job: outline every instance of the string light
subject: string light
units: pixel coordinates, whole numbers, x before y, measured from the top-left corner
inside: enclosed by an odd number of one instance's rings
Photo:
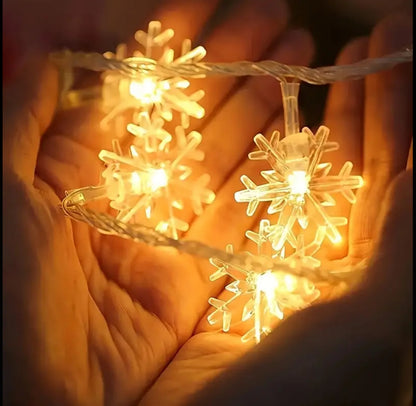
[[[107,166],[102,175],[106,186],[101,190],[110,200],[110,206],[117,211],[116,219],[126,222],[142,222],[154,226],[156,230],[175,238],[179,238],[179,232],[186,232],[189,226],[187,222],[179,217],[177,212],[183,210],[187,202],[196,215],[201,215],[203,204],[211,204],[216,195],[207,187],[210,179],[206,173],[194,179],[189,161],[203,161],[204,154],[197,148],[203,137],[195,130],[186,135],[186,130],[190,125],[190,117],[203,118],[205,111],[197,102],[205,95],[201,89],[187,96],[183,91],[189,87],[190,82],[180,77],[161,78],[150,74],[139,74],[130,77],[119,71],[104,72],[102,92],[103,107],[107,114],[101,123],[104,129],[110,130],[110,123],[114,121],[113,130],[116,134],[112,151],[102,150],[98,156]],[[174,52],[167,44],[174,34],[172,29],[162,30],[160,22],[152,21],[148,27],[148,32],[137,31],[134,38],[143,49],[134,51],[132,56],[127,56],[127,46],[121,43],[114,54],[110,52],[104,53],[105,57],[120,60],[137,67],[145,62],[178,65],[200,61],[205,55],[205,50],[202,46],[192,49],[190,40],[183,40],[180,56],[175,59]],[[180,125],[176,126],[174,135],[165,128],[165,123],[172,121],[174,110],[180,114]],[[123,152],[119,140],[126,135],[126,131],[134,137],[127,152]],[[155,60],[157,53],[161,55]]]
[[[261,134],[255,135],[254,140],[259,150],[248,154],[251,160],[266,160],[273,169],[261,172],[267,183],[258,186],[244,174],[241,179],[246,189],[235,193],[236,202],[248,202],[247,215],[252,216],[261,202],[270,202],[268,214],[280,213],[276,224],[271,225],[268,219],[261,220],[258,233],[249,230],[245,235],[257,245],[259,255],[263,255],[264,244],[270,243],[269,255],[273,257],[279,256],[294,267],[300,263],[311,268],[319,266],[321,262],[312,257],[319,249],[326,235],[334,243],[340,242],[341,235],[336,227],[347,223],[346,217],[329,217],[323,208],[336,205],[332,195],[338,191],[352,203],[356,201],[352,190],[361,187],[363,183],[361,176],[351,176],[352,163],[346,162],[338,175],[329,176],[331,163],[320,163],[323,153],[337,149],[339,144],[327,142],[329,130],[321,125],[315,136],[307,127],[299,131],[298,102],[299,83],[281,83],[285,121],[286,136],[281,140],[279,131],[274,131],[270,142]],[[244,295],[249,297],[242,311],[241,322],[253,318],[254,326],[242,337],[243,341],[253,338],[258,342],[262,336],[270,333],[273,318],[283,319],[283,308],[297,310],[306,306],[319,297],[319,292],[308,278],[298,278],[283,272],[271,272],[269,268],[257,273],[247,269],[230,270],[230,264],[213,258],[211,262],[218,270],[210,277],[213,281],[226,274],[235,280],[225,288],[234,294],[228,301],[211,298],[209,303],[217,309],[208,317],[208,321],[214,325],[222,314],[223,331],[229,331],[232,314],[230,306],[238,297]],[[310,244],[305,246],[305,230],[310,228],[310,219],[316,222],[315,238]],[[294,249],[294,253],[286,257],[286,242]],[[296,221],[300,226],[300,232],[295,236],[294,228]]]
[[[119,212],[116,218],[124,222],[133,222],[141,221],[154,226],[156,230],[166,233],[174,238],[178,238],[178,231],[188,231],[188,223],[176,216],[175,212],[184,209],[185,203],[189,202],[195,214],[201,215],[203,204],[211,204],[216,196],[207,186],[210,179],[207,173],[196,178],[192,177],[192,168],[183,162],[193,160],[203,160],[204,154],[197,148],[202,138],[199,132],[193,131],[187,135],[182,127],[176,127],[176,142],[174,148],[169,142],[171,138],[169,134],[160,128],[155,130],[130,124],[127,129],[135,135],[135,142],[130,146],[128,155],[123,153],[118,139],[113,141],[113,151],[102,150],[98,157],[108,165],[102,175],[105,181],[105,188],[102,193],[110,199],[110,206]],[[143,120],[149,124],[147,113],[142,113]]]
[[[181,116],[181,125],[185,128],[189,128],[189,117],[203,118],[205,111],[198,103],[205,94],[201,89],[187,96],[183,91],[191,85],[189,81],[177,75],[173,75],[165,78],[147,73],[138,72],[134,75],[127,75],[123,72],[108,70],[103,75],[104,82],[102,96],[104,108],[108,113],[102,122],[103,128],[108,129],[110,122],[121,114],[129,110],[149,113],[153,119],[161,118],[166,121],[171,121],[173,117],[173,111],[179,112]],[[185,64],[197,63],[203,59],[206,54],[205,49],[201,46],[192,49],[190,40],[186,39],[182,42],[181,53],[179,57],[175,58],[173,49],[169,48],[168,43],[174,35],[174,31],[170,29],[162,30],[161,22],[153,21],[148,24],[148,33],[141,30],[136,32],[135,37],[136,41],[142,50],[136,49],[131,56],[127,56],[127,47],[124,43],[118,46],[115,53],[105,52],[104,57],[110,59],[115,59],[137,69],[144,64],[173,66],[178,67]],[[155,58],[158,53],[160,58]]]
[[[253,62],[245,61],[225,63],[195,63],[172,65],[155,64],[154,61],[145,61],[138,66],[132,65],[125,61],[105,57],[98,53],[72,52],[68,50],[52,53],[50,57],[66,74],[71,67],[88,69],[94,71],[107,71],[112,70],[122,72],[126,75],[134,76],[138,73],[152,74],[161,77],[177,76],[195,78],[218,75],[223,76],[256,76],[269,75],[273,77],[284,79],[293,79],[315,85],[323,85],[341,81],[361,79],[368,75],[390,69],[399,64],[413,61],[413,43],[398,51],[378,58],[366,59],[353,64],[312,68],[304,66],[285,65],[276,61],[267,61]]]
[[[274,61],[209,64],[201,62],[206,53],[202,47],[192,48],[189,40],[183,41],[180,55],[176,58],[168,43],[175,33],[170,29],[162,30],[160,22],[150,22],[148,32],[138,31],[134,37],[141,48],[128,57],[126,45],[120,44],[114,54],[57,53],[51,56],[67,72],[74,66],[104,72],[102,91],[103,107],[107,114],[102,123],[103,128],[115,132],[112,151],[102,150],[98,156],[106,165],[102,185],[70,191],[62,203],[65,213],[75,219],[84,221],[105,233],[111,233],[158,246],[171,246],[188,253],[208,258],[215,269],[210,278],[211,282],[227,276],[233,280],[225,286],[224,297],[208,299],[214,310],[208,317],[209,324],[221,324],[223,332],[229,331],[236,316],[248,326],[242,341],[255,340],[259,342],[287,312],[305,308],[321,295],[315,283],[323,280],[328,282],[353,280],[363,265],[335,272],[323,270],[316,255],[326,237],[333,244],[341,242],[340,227],[348,223],[346,218],[329,216],[326,207],[335,206],[334,194],[340,194],[351,203],[355,202],[354,190],[363,186],[363,178],[352,174],[352,162],[345,162],[338,174],[331,174],[331,163],[322,161],[323,154],[339,149],[337,143],[328,141],[329,129],[322,125],[314,134],[308,127],[300,129],[298,107],[299,82],[287,82],[293,78],[315,84],[324,84],[339,80],[354,79],[412,60],[412,46],[383,58],[365,60],[350,66],[317,68],[287,66]],[[266,183],[256,185],[246,174],[240,178],[246,189],[235,192],[235,201],[247,203],[247,215],[252,216],[263,202],[268,203],[267,214],[277,216],[277,221],[265,218],[260,220],[258,231],[248,230],[245,236],[256,244],[257,252],[235,253],[231,244],[223,252],[198,242],[180,240],[180,232],[188,230],[188,223],[176,215],[189,203],[196,215],[201,215],[204,204],[210,204],[216,196],[208,188],[209,178],[207,174],[194,178],[192,171],[192,162],[204,160],[204,153],[198,149],[203,136],[194,130],[187,133],[191,117],[199,119],[206,113],[199,103],[204,93],[200,90],[188,95],[184,92],[190,84],[186,77],[199,78],[214,74],[231,75],[271,75],[281,81],[285,123],[285,135],[275,130],[269,140],[260,133],[253,138],[258,150],[249,154],[250,160],[266,160],[271,169],[260,172]],[[85,208],[89,201],[106,198],[116,213],[114,217]],[[166,122],[172,121],[174,111],[180,115],[180,124],[175,127],[173,134],[165,128]],[[132,140],[125,151],[121,146],[127,133]]]
[[[242,299],[244,303],[240,318],[242,322],[252,321],[253,326],[241,337],[244,342],[253,339],[259,342],[262,336],[267,335],[271,330],[275,319],[284,319],[284,309],[298,310],[304,308],[318,298],[321,293],[307,277],[298,277],[283,271],[273,271],[265,265],[263,269],[255,271],[246,266],[237,266],[217,258],[211,258],[210,263],[215,266],[216,270],[210,277],[210,281],[214,281],[226,275],[234,280],[225,287],[226,291],[231,292],[231,297],[226,300],[210,297],[209,302],[215,309],[208,317],[208,323],[213,324],[222,323],[222,329],[225,333],[230,330],[233,313],[233,306],[237,299]],[[299,266],[313,268],[319,266],[320,262],[311,256],[319,249],[323,235],[321,228],[312,243],[305,247],[303,243],[303,237],[299,237],[296,252],[284,259],[283,264],[295,268]],[[257,243],[259,251],[258,256],[262,255],[263,244],[267,244],[267,231],[270,226],[269,220],[261,220],[259,229],[259,233],[248,231],[247,236]],[[226,249],[228,253],[233,253],[233,247],[229,244]]]

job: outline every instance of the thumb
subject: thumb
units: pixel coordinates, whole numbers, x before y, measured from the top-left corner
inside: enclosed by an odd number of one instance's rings
[[[51,122],[57,101],[58,89],[58,79],[57,72],[53,65],[44,58],[28,58],[21,71],[13,82],[3,88],[3,168],[17,175],[29,183],[33,183],[35,168],[41,137]]]
[[[413,268],[413,170],[407,170],[398,175],[390,187],[382,208],[380,217],[382,218],[378,232],[374,235],[378,236],[373,256],[369,265],[366,280],[362,283],[376,293],[390,305],[394,307],[396,313],[401,314],[407,311],[411,311]]]

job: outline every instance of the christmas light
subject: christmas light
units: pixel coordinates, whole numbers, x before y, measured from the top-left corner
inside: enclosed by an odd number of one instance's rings
[[[197,148],[201,140],[201,134],[195,131],[186,134],[183,127],[176,127],[176,139],[175,146],[165,140],[171,140],[162,129],[158,128],[153,131],[141,131],[139,126],[129,125],[127,129],[136,135],[134,143],[130,145],[128,153],[123,154],[120,144],[117,139],[113,141],[113,151],[102,150],[98,157],[108,165],[102,175],[105,181],[105,188],[103,193],[110,199],[110,206],[119,212],[116,218],[124,222],[131,222],[144,221],[149,224],[153,224],[155,229],[178,239],[178,231],[187,231],[188,223],[179,217],[177,212],[183,209],[188,201],[195,214],[201,215],[203,204],[211,204],[216,195],[207,188],[210,179],[207,173],[196,178],[192,177],[192,168],[184,162],[203,160],[204,154]],[[142,113],[144,122],[149,123],[147,113]]]
[[[350,174],[353,166],[351,162],[346,162],[343,166],[338,175],[329,175],[332,165],[328,163],[320,163],[323,153],[338,149],[338,143],[328,142],[329,129],[323,126],[319,127],[315,136],[307,126],[298,132],[297,108],[292,105],[294,96],[292,88],[300,85],[291,83],[282,85],[283,92],[292,91],[291,101],[286,100],[285,109],[286,131],[292,131],[281,140],[279,132],[275,130],[269,142],[262,134],[257,134],[254,140],[260,151],[249,153],[249,158],[253,160],[266,160],[273,169],[260,172],[267,183],[257,186],[251,179],[244,175],[241,180],[246,189],[235,193],[235,197],[238,202],[248,202],[247,215],[252,216],[261,202],[270,202],[268,209],[269,214],[280,213],[279,226],[279,231],[270,235],[275,250],[280,251],[289,240],[290,234],[296,222],[304,229],[308,227],[312,219],[318,227],[325,227],[327,237],[334,243],[339,243],[342,239],[338,227],[347,224],[347,219],[343,217],[331,217],[325,212],[325,207],[335,205],[334,193],[341,193],[350,203],[354,203],[356,199],[352,190],[359,188],[364,184],[361,176],[354,176]]]
[[[192,179],[192,168],[188,162],[194,160],[199,161],[203,160],[203,152],[197,149],[202,138],[200,133],[193,131],[186,135],[185,130],[189,125],[189,117],[202,118],[205,110],[197,103],[205,94],[200,90],[188,96],[182,91],[189,87],[190,82],[180,77],[160,77],[149,72],[130,76],[120,72],[109,71],[104,74],[103,93],[103,104],[108,113],[102,121],[103,127],[108,129],[109,124],[114,118],[116,138],[113,142],[113,151],[102,150],[98,157],[108,165],[103,174],[106,195],[110,200],[110,206],[118,212],[116,218],[124,222],[143,222],[154,226],[156,230],[177,239],[180,231],[188,231],[188,222],[178,217],[177,212],[184,209],[186,202],[191,206],[195,214],[201,214],[203,204],[209,204],[215,199],[215,194],[207,188],[210,177],[206,174]],[[123,44],[119,45],[115,54],[106,52],[105,57],[113,57],[136,67],[143,63],[159,63],[177,65],[200,61],[206,55],[203,47],[191,48],[191,42],[187,40],[183,41],[181,55],[175,59],[173,50],[166,45],[175,33],[170,29],[162,31],[160,22],[154,21],[149,23],[147,33],[140,30],[136,32],[135,39],[143,49],[134,51],[132,57],[127,57],[127,47]],[[173,110],[180,113],[181,125],[177,126],[173,135],[165,129],[165,122],[173,119]],[[126,136],[126,129],[129,134],[134,136],[127,153],[123,153],[118,139]],[[122,117],[127,110],[133,110],[129,116]],[[159,51],[159,60],[154,59]]]
[[[187,96],[183,91],[190,86],[189,81],[178,76],[161,77],[150,72],[133,75],[127,75],[121,72],[113,71],[105,71],[102,96],[104,108],[108,113],[102,121],[103,128],[108,129],[111,121],[125,112],[131,110],[136,113],[141,112],[147,112],[154,119],[161,118],[166,121],[171,121],[173,117],[173,111],[179,112],[181,116],[181,125],[186,129],[189,125],[189,117],[202,118],[205,113],[204,108],[197,103],[205,95],[201,89]],[[148,24],[148,32],[138,30],[134,37],[143,50],[135,50],[132,56],[127,57],[127,48],[125,44],[120,44],[117,48],[116,53],[107,52],[103,55],[108,58],[114,58],[122,61],[132,67],[139,67],[145,63],[154,66],[161,64],[168,66],[177,66],[200,62],[207,52],[201,45],[192,50],[191,41],[187,39],[183,41],[180,56],[175,59],[173,50],[166,45],[174,35],[174,31],[170,29],[162,31],[161,22],[153,21]],[[136,122],[133,114],[130,121]],[[157,53],[160,57],[155,59]]]
[[[326,207],[335,205],[334,194],[340,194],[351,203],[355,202],[354,190],[363,186],[362,177],[351,174],[352,162],[345,162],[338,174],[331,174],[331,163],[322,161],[323,154],[337,149],[339,144],[328,141],[329,129],[322,125],[314,134],[307,126],[300,130],[298,108],[299,81],[315,84],[325,84],[348,79],[356,79],[412,60],[413,45],[385,57],[365,60],[351,65],[317,68],[285,65],[275,61],[216,63],[201,62],[206,53],[203,47],[192,48],[189,40],[183,41],[180,55],[176,57],[168,44],[174,33],[172,29],[162,30],[160,22],[152,21],[147,32],[137,31],[134,37],[141,48],[128,55],[126,44],[119,45],[115,53],[93,54],[64,52],[54,54],[53,59],[61,66],[66,90],[72,78],[71,68],[78,67],[104,72],[101,98],[106,115],[102,122],[103,129],[114,131],[113,151],[102,150],[98,157],[107,165],[102,174],[104,184],[70,191],[62,203],[63,212],[77,220],[84,221],[105,233],[114,234],[156,246],[171,246],[183,252],[208,258],[215,268],[211,281],[230,276],[232,281],[226,285],[224,294],[229,298],[210,298],[209,303],[215,308],[207,320],[212,324],[221,323],[223,331],[229,331],[237,315],[243,323],[250,323],[242,341],[254,339],[258,342],[288,312],[306,307],[320,296],[314,281],[352,281],[363,265],[338,270],[324,270],[315,255],[326,237],[333,243],[341,242],[339,227],[348,223],[346,218],[329,216]],[[285,123],[284,138],[276,130],[269,141],[260,133],[253,138],[258,150],[248,154],[251,160],[266,160],[271,168],[260,172],[266,182],[257,186],[247,175],[241,178],[245,190],[235,192],[236,201],[248,203],[247,214],[251,217],[263,201],[268,203],[267,214],[277,216],[277,220],[261,219],[257,231],[248,230],[245,236],[257,245],[257,253],[234,253],[230,244],[225,252],[196,241],[180,240],[180,232],[188,230],[188,223],[178,215],[188,202],[196,215],[201,215],[203,204],[210,204],[216,196],[207,187],[210,178],[207,174],[197,177],[193,175],[193,162],[203,160],[204,154],[199,148],[202,135],[194,130],[187,133],[191,117],[199,119],[206,113],[199,103],[204,94],[202,90],[186,95],[190,82],[185,78],[201,78],[208,75],[250,76],[269,75],[281,81]],[[98,213],[86,207],[89,202],[97,199],[107,199],[116,214]],[[166,122],[172,121],[174,112],[180,114],[180,125],[176,126],[173,133],[165,127]],[[90,93],[81,91],[67,95],[70,99],[81,101],[83,96],[89,99]]]
[[[209,279],[213,281],[225,276],[230,277],[234,280],[225,287],[226,291],[231,292],[231,297],[227,300],[222,300],[210,297],[209,302],[215,309],[208,317],[208,323],[213,324],[222,323],[222,331],[226,332],[230,330],[233,315],[239,308],[233,309],[233,305],[239,299],[244,301],[244,306],[241,312],[240,321],[245,322],[252,321],[252,326],[242,337],[242,341],[248,341],[254,338],[258,343],[263,335],[268,335],[277,319],[283,319],[285,309],[298,310],[307,306],[319,297],[320,292],[311,281],[304,277],[296,277],[285,272],[273,271],[266,268],[260,273],[244,267],[238,267],[217,258],[211,258],[210,263],[215,266],[216,270]],[[319,262],[310,256],[319,248],[320,242],[314,241],[307,247],[303,247],[300,240],[299,246],[295,253],[285,259],[284,263],[292,267],[308,264],[312,266],[319,266]],[[264,229],[268,221],[264,219],[259,227]],[[227,253],[233,253],[233,248],[230,244],[227,248]],[[259,242],[261,247],[263,242]]]
[[[270,202],[268,214],[280,213],[278,221],[272,226],[267,218],[260,221],[259,232],[247,231],[246,236],[257,244],[258,255],[263,255],[264,244],[270,244],[269,255],[273,257],[280,257],[292,266],[303,265],[311,268],[318,267],[321,262],[312,256],[317,253],[326,235],[335,244],[342,239],[337,227],[346,224],[346,218],[328,216],[323,207],[336,204],[331,194],[340,192],[352,203],[356,200],[352,190],[361,187],[363,183],[361,176],[351,176],[352,163],[346,162],[338,175],[328,176],[332,164],[320,162],[323,153],[337,149],[339,144],[327,142],[329,130],[321,125],[315,136],[307,127],[299,131],[298,98],[299,84],[282,82],[282,89],[286,135],[281,141],[279,132],[275,130],[269,142],[262,134],[257,134],[253,139],[260,150],[248,154],[251,160],[267,160],[273,170],[260,172],[268,183],[258,186],[244,174],[241,179],[246,189],[235,193],[236,202],[248,202],[247,215],[252,216],[261,202]],[[234,294],[228,301],[210,298],[209,303],[217,309],[207,317],[211,324],[216,324],[221,316],[223,331],[229,331],[232,317],[231,305],[239,296],[246,295],[248,299],[242,312],[241,322],[254,318],[254,326],[242,338],[244,342],[254,337],[258,343],[262,335],[268,334],[271,330],[273,317],[283,319],[283,307],[296,310],[306,306],[319,297],[319,292],[308,278],[296,278],[283,272],[271,272],[268,268],[259,273],[245,268],[233,269],[225,262],[214,258],[210,261],[217,269],[210,279],[215,280],[227,274],[235,280],[225,288]],[[305,247],[305,230],[310,228],[310,218],[316,223],[315,239]],[[294,249],[293,253],[286,257],[286,243]],[[295,236],[294,228],[296,221],[300,226],[300,232]]]

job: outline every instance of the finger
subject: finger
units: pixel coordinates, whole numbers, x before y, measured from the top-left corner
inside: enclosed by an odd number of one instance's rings
[[[96,29],[96,38],[94,42],[90,41],[89,47],[96,43],[100,50],[106,51],[113,48],[119,43],[124,42],[132,37],[134,32],[140,27],[146,26],[155,11],[156,8],[160,6],[163,0],[142,1],[128,0],[123,0],[123,2],[111,1],[105,1],[95,5],[101,9],[97,16]]]
[[[392,70],[368,77],[366,83],[364,166],[364,173],[369,182],[382,179],[384,183],[389,181],[405,168],[412,132],[412,72],[410,63],[396,67]],[[376,57],[384,55],[399,49],[412,41],[412,20],[405,16],[396,16],[385,20],[379,25],[371,36],[369,50],[370,57]]]
[[[405,168],[412,134],[412,73],[410,63],[396,67],[390,71],[368,76],[365,87],[366,94],[364,129],[365,133],[364,146],[364,169],[363,174],[365,185],[358,193],[359,201],[352,209],[351,214],[350,241],[350,255],[354,258],[362,258],[368,256],[371,249],[375,226],[379,216],[377,208],[382,199],[388,186],[394,177]],[[412,41],[412,22],[410,18],[404,16],[396,15],[385,20],[377,26],[370,38],[369,49],[370,57],[382,56],[397,50]]]
[[[206,153],[206,158],[204,162],[204,166],[212,176],[212,185],[214,189],[218,188],[248,152],[255,134],[262,130],[270,118],[282,105],[282,98],[279,83],[271,78],[261,78],[255,77],[248,80],[245,85],[235,93],[212,119],[202,133],[204,137],[201,146]],[[288,64],[307,64],[311,61],[313,53],[312,39],[305,30],[292,30],[283,35],[275,49],[269,54],[269,58]]]
[[[340,150],[333,154],[332,164],[335,171],[339,171],[346,160],[353,160],[357,173],[361,174],[362,162],[362,142],[364,115],[364,80],[356,80],[352,81],[338,82],[332,85],[329,91],[324,124],[331,130],[330,139],[333,142],[338,142],[340,146]],[[349,43],[341,52],[336,62],[336,65],[345,65],[352,64],[366,58],[368,50],[368,38],[357,38]]]
[[[24,68],[14,83],[3,90],[3,101],[5,105],[3,112],[3,157],[4,167],[21,177],[25,181],[31,184],[33,183],[36,162],[41,138],[51,121],[56,107],[58,92],[58,86],[57,73],[54,67],[44,59],[29,59]]]
[[[255,8],[252,0],[246,0],[237,8],[235,3],[229,18],[217,27],[213,31],[205,43],[203,44],[207,51],[206,62],[232,62],[246,60],[254,61],[259,59],[283,31],[287,25],[289,14],[286,3],[280,0],[271,2],[267,0],[257,2]],[[192,85],[195,89],[201,88],[206,92],[202,102],[206,113],[204,118],[208,119],[215,108],[232,89],[237,82],[237,78],[221,77],[208,77],[201,81],[195,81]],[[205,119],[196,122],[195,127],[202,128]]]
[[[325,124],[330,130],[330,141],[339,143],[339,150],[332,154],[328,154],[326,158],[332,163],[332,173],[338,173],[346,161],[353,161],[353,174],[362,175],[362,160],[364,109],[364,80],[337,82],[330,89],[325,114]],[[368,38],[359,38],[350,42],[341,52],[337,60],[336,65],[345,65],[352,64],[366,58],[368,50]],[[342,242],[336,245],[329,243],[325,240],[318,256],[327,259],[343,258],[348,252],[348,227],[344,227],[341,231],[343,236]],[[327,209],[329,214],[349,218],[351,204],[341,196],[334,196],[336,200],[336,207]]]
[[[413,250],[413,170],[408,170],[402,172],[394,181],[390,187],[380,214],[383,220],[376,231],[377,240],[373,257],[370,263],[365,286],[369,287],[376,295],[383,291],[387,293],[379,301],[385,303],[389,314],[394,314],[400,318],[407,316],[410,323],[412,306]]]

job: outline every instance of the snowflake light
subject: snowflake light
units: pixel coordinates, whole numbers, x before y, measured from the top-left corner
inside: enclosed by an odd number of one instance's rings
[[[183,92],[191,85],[187,79],[171,75],[165,76],[157,74],[151,70],[146,74],[138,74],[134,77],[128,76],[122,73],[113,71],[105,73],[102,94],[104,108],[108,113],[101,123],[106,129],[110,122],[128,109],[134,112],[147,112],[166,121],[172,121],[174,110],[181,114],[181,125],[186,129],[189,125],[189,117],[202,118],[205,113],[204,108],[197,103],[205,95],[201,89],[188,95]],[[145,62],[149,66],[160,64],[166,66],[176,66],[199,62],[207,54],[202,45],[192,49],[191,41],[187,39],[183,41],[180,57],[175,58],[173,50],[166,45],[174,35],[174,31],[170,29],[162,30],[160,21],[149,22],[148,33],[140,30],[136,32],[135,39],[143,49],[134,51],[131,57],[127,57],[127,48],[125,44],[119,44],[115,54],[108,52],[103,55],[107,57],[121,60],[133,67],[138,67]],[[160,53],[158,58],[154,55]]]
[[[340,193],[351,203],[355,203],[355,196],[352,190],[359,188],[363,185],[362,177],[350,175],[353,164],[347,161],[343,166],[338,175],[329,175],[332,165],[328,163],[320,163],[323,153],[337,149],[339,144],[328,142],[329,128],[321,126],[315,135],[307,127],[303,128],[301,132],[289,135],[281,140],[279,132],[275,130],[269,142],[262,134],[255,135],[254,141],[260,150],[249,154],[249,158],[253,160],[267,160],[273,169],[261,172],[267,183],[258,186],[248,177],[244,175],[241,179],[246,189],[235,193],[235,197],[238,202],[248,202],[247,215],[252,216],[261,202],[269,202],[268,214],[281,213],[276,232],[268,234],[272,240],[274,249],[278,251],[282,249],[285,243],[289,242],[292,229],[297,222],[305,230],[312,219],[318,226],[325,227],[327,237],[334,243],[341,242],[341,235],[337,227],[347,224],[346,217],[332,217],[327,214],[324,207],[336,205],[332,194]]]
[[[315,135],[306,127],[299,131],[298,107],[297,103],[299,84],[282,82],[282,89],[286,135],[281,141],[279,132],[275,130],[269,142],[262,134],[258,134],[253,138],[259,150],[248,154],[251,160],[267,160],[272,169],[260,172],[267,183],[258,186],[245,174],[240,178],[246,189],[235,193],[236,202],[248,202],[247,215],[252,216],[261,202],[269,202],[268,214],[279,214],[277,223],[273,224],[267,219],[260,220],[259,232],[247,231],[245,235],[257,245],[259,256],[277,258],[293,267],[300,266],[312,269],[320,266],[320,261],[314,257],[326,236],[334,243],[340,241],[341,237],[337,227],[346,224],[347,218],[329,216],[323,208],[335,205],[333,194],[339,192],[352,203],[356,200],[352,190],[361,187],[363,183],[361,176],[350,176],[352,165],[349,161],[345,163],[338,175],[329,175],[331,163],[320,163],[323,153],[337,149],[339,144],[327,142],[329,130],[322,125]],[[241,318],[243,322],[252,318],[254,326],[242,337],[243,341],[255,338],[258,343],[262,335],[270,333],[274,318],[283,319],[283,308],[298,310],[310,304],[319,296],[319,292],[311,281],[304,277],[300,278],[283,272],[272,272],[267,267],[261,272],[254,272],[243,267],[237,268],[226,262],[212,257],[211,262],[217,269],[210,279],[215,280],[227,275],[234,280],[224,288],[233,294],[228,301],[210,297],[209,302],[216,309],[207,318],[212,325],[221,321],[223,331],[229,331],[233,313],[232,306],[240,297],[246,298]],[[310,227],[311,219],[315,224],[314,240],[305,246],[305,230]],[[293,251],[290,255],[286,254],[286,242]],[[297,222],[300,227],[297,233],[295,226]],[[227,251],[232,253],[232,247],[228,246]],[[264,251],[265,246],[269,246],[268,253]]]
[[[176,143],[170,143],[170,134],[164,131],[159,125],[157,120],[151,122],[147,113],[142,113],[139,125],[130,124],[127,129],[135,136],[127,154],[123,153],[118,139],[113,141],[113,151],[102,150],[98,157],[108,165],[102,175],[105,181],[107,196],[110,200],[110,206],[118,212],[117,219],[126,222],[137,222],[153,224],[156,230],[178,239],[178,232],[188,230],[187,222],[178,217],[177,211],[183,210],[187,202],[191,206],[195,214],[201,215],[203,204],[209,204],[214,200],[215,194],[206,187],[210,180],[209,175],[205,174],[196,178],[192,178],[192,169],[187,162],[192,161],[201,161],[205,155],[197,148],[201,141],[201,134],[195,131],[186,134],[183,127],[176,127]]]
[[[210,297],[209,302],[215,309],[208,317],[208,323],[213,324],[221,323],[223,332],[230,330],[233,315],[240,310],[240,320],[244,322],[251,321],[252,326],[242,337],[242,341],[248,341],[254,338],[258,343],[263,335],[267,335],[271,330],[273,325],[277,319],[283,319],[285,309],[298,310],[307,306],[319,297],[320,293],[313,283],[304,277],[297,277],[284,272],[273,272],[265,267],[264,272],[255,272],[244,267],[237,267],[216,258],[211,258],[210,263],[215,266],[216,270],[209,279],[213,281],[225,276],[230,277],[234,280],[225,287],[226,291],[231,292],[231,297],[226,300]],[[321,228],[312,243],[304,247],[302,236],[298,239],[296,252],[286,258],[282,258],[283,262],[293,267],[300,265],[311,268],[319,266],[320,262],[311,256],[320,248],[325,231]],[[270,224],[269,220],[261,220],[259,229],[259,233],[247,232],[247,236],[258,244],[260,257],[262,248],[268,241],[265,235]],[[242,309],[235,305],[238,300],[242,300],[244,305]],[[233,253],[233,247],[228,244],[227,253]]]
[[[197,178],[193,177],[190,161],[203,161],[203,154],[197,147],[201,141],[201,134],[195,131],[186,134],[185,130],[189,127],[189,117],[203,118],[205,111],[197,102],[205,95],[201,89],[187,96],[183,90],[189,87],[190,82],[180,77],[160,74],[152,69],[156,64],[162,66],[176,66],[199,62],[206,55],[203,46],[192,49],[190,40],[183,41],[181,55],[175,59],[174,52],[167,44],[174,34],[173,29],[162,30],[160,22],[152,21],[148,27],[148,32],[138,30],[134,37],[143,50],[136,50],[131,57],[127,57],[127,47],[123,43],[117,47],[116,54],[106,53],[106,57],[121,60],[132,68],[144,65],[151,67],[144,73],[130,75],[117,71],[112,71],[104,73],[103,94],[103,104],[108,113],[101,123],[106,128],[113,119],[116,138],[113,142],[113,151],[102,150],[98,157],[108,165],[102,175],[111,207],[117,211],[117,219],[126,222],[140,222],[154,227],[158,231],[174,238],[178,238],[178,232],[188,230],[188,223],[179,217],[177,212],[184,209],[188,202],[196,215],[201,214],[203,204],[210,204],[216,195],[206,187],[210,179],[207,173]],[[180,113],[181,123],[171,134],[165,127],[166,122],[173,120],[173,111]],[[123,152],[120,145],[133,135],[133,140],[127,151]],[[130,115],[124,113],[130,109]]]

